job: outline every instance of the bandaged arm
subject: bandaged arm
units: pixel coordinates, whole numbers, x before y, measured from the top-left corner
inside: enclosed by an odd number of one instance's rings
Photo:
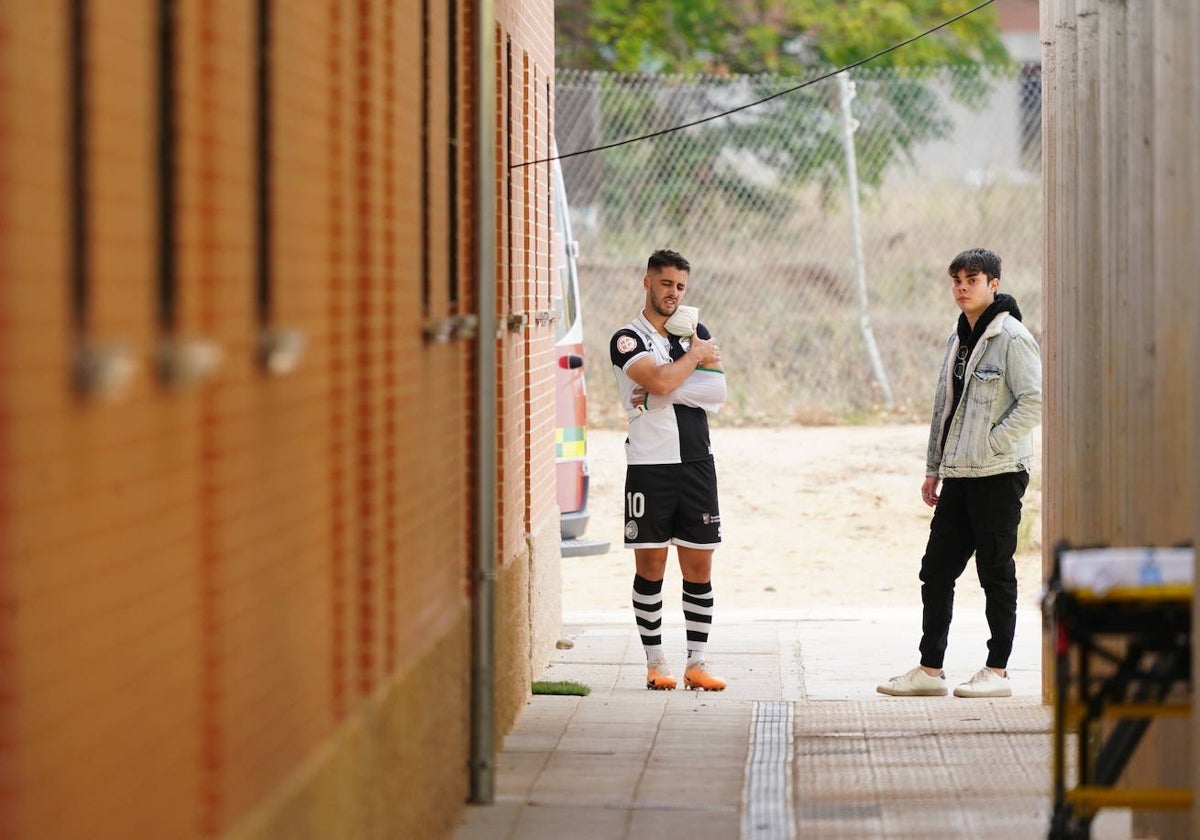
[[[723,371],[705,368],[697,368],[679,387],[672,391],[661,395],[647,395],[645,409],[656,410],[672,404],[679,404],[703,409],[712,413],[717,413],[727,396],[726,378]]]

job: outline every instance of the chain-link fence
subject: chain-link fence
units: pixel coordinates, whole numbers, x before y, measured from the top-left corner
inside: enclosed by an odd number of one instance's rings
[[[918,419],[926,414],[946,337],[956,318],[945,269],[955,253],[972,246],[991,247],[1005,260],[1001,289],[1015,295],[1035,336],[1041,328],[1040,74],[1037,68],[948,67],[918,72],[864,69],[835,77],[724,117],[661,136],[563,160],[564,177],[579,246],[591,424],[614,425],[620,417],[609,360],[608,338],[638,313],[644,296],[640,280],[648,253],[663,246],[681,251],[693,265],[687,303],[700,307],[702,319],[721,342],[730,394],[721,423],[845,422],[886,413]],[[555,84],[558,149],[567,154],[694,121],[793,88],[803,80],[763,77],[683,78],[560,71]]]

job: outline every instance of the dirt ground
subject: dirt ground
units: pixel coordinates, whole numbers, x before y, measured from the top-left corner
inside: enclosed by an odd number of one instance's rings
[[[932,512],[921,500],[927,425],[752,428],[722,428],[718,416],[711,425],[720,488],[723,544],[715,554],[713,578],[718,610],[791,610],[817,607],[920,606],[918,573]],[[564,611],[628,610],[633,570],[632,553],[622,547],[623,432],[597,429],[588,433],[588,455],[591,472],[590,521],[585,538],[609,540],[608,554],[563,558]],[[1034,606],[1041,586],[1041,478],[1035,449],[1035,468],[1025,498],[1018,557],[1021,610]],[[982,608],[983,600],[972,562],[960,580],[955,605],[960,609]],[[678,604],[678,566],[669,564],[664,604]],[[1040,430],[1035,430],[1035,448],[1040,441]]]

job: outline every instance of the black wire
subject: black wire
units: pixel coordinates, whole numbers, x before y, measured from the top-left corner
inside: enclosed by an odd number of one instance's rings
[[[605,150],[668,134],[728,116],[757,106],[782,96],[789,94],[865,64],[879,57],[908,45],[966,17],[991,4],[994,0],[985,1],[927,30],[898,43],[883,49],[867,57],[787,89],[780,91],[758,100],[715,114],[692,121],[643,135],[556,156],[510,165],[510,169],[520,168],[554,161]]]

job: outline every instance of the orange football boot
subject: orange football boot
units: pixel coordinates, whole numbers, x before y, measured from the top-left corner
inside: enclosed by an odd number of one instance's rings
[[[670,672],[665,660],[658,660],[648,663],[646,687],[651,690],[674,690],[677,686],[677,681]]]
[[[707,662],[699,661],[690,664],[686,667],[684,675],[684,683],[686,688],[691,690],[720,691],[724,690],[727,685],[726,681],[710,673]]]

